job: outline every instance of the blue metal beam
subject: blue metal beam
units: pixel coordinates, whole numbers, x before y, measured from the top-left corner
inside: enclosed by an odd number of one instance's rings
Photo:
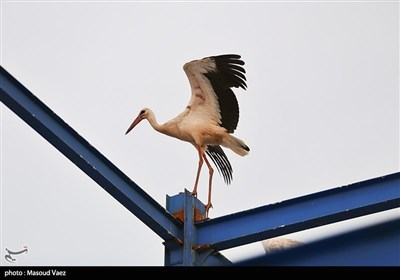
[[[193,224],[197,221],[206,219],[206,214],[205,207],[199,199],[193,196],[191,196],[189,191],[185,189],[185,192],[171,197],[167,196],[167,210],[184,223],[184,241],[182,245],[176,242],[164,242],[165,248],[165,266],[223,266],[232,265],[232,263],[217,251],[211,248],[205,248],[202,250],[197,250],[195,245],[197,240],[197,227]]]
[[[183,239],[182,233],[183,225],[170,214],[135,183],[131,180],[105,157],[74,130],[5,70],[2,66],[0,72],[0,100],[16,114],[28,124],[90,177],[102,187],[164,240],[175,239]]]
[[[185,190],[184,195],[184,233],[183,256],[183,266],[191,266],[195,265],[196,261],[196,255],[193,244],[197,241],[197,231],[194,225],[194,212],[196,208],[195,203],[195,197],[191,196],[189,192]]]
[[[297,247],[280,252],[261,256],[236,263],[234,265],[248,265],[253,266],[257,265],[268,266],[400,266],[400,219],[396,219],[378,224],[344,233]]]
[[[324,191],[249,210],[203,222],[197,223],[197,246],[202,247],[209,246],[217,250],[222,250],[294,232],[324,225],[351,218],[400,207],[400,172],[391,175]]]

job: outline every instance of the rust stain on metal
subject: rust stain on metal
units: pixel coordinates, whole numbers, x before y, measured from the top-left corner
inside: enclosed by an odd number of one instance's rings
[[[198,250],[207,249],[211,247],[209,244],[202,244],[204,245],[197,246],[193,246],[194,251],[195,250]]]
[[[172,214],[173,217],[181,221],[182,222],[184,222],[184,211],[183,209],[178,211],[177,211],[173,213]]]
[[[199,222],[204,221],[209,219],[208,217],[203,215],[198,209],[194,209],[194,222]],[[180,210],[172,213],[172,215],[173,217],[181,221],[182,222],[184,222],[184,210],[182,209]]]
[[[203,215],[198,209],[194,209],[194,222],[198,222],[206,220],[210,219],[208,217]]]
[[[164,245],[168,243],[166,242],[172,242],[172,241],[180,245],[183,245],[183,241],[177,238],[172,238],[174,239],[170,239],[163,242]]]

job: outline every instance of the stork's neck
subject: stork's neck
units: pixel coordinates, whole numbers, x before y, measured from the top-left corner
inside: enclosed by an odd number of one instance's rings
[[[164,125],[160,125],[157,121],[154,112],[150,111],[148,116],[147,119],[151,126],[157,131],[161,133],[165,133]]]
[[[149,115],[148,113],[147,119],[150,124],[155,130],[159,131],[160,127],[160,126],[157,121],[154,113],[152,112],[154,111],[149,110]]]
[[[148,121],[153,128],[157,131],[164,134],[171,136],[176,137],[171,126],[171,123],[169,122],[160,125],[157,121],[154,113],[150,110],[149,114],[147,118]]]

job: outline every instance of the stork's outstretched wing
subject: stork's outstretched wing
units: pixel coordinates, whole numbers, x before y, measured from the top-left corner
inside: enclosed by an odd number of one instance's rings
[[[239,106],[235,95],[230,87],[239,87],[246,89],[246,84],[245,69],[241,66],[245,63],[240,59],[241,55],[229,54],[227,55],[213,56],[189,62],[184,65],[184,70],[189,80],[192,91],[192,95],[188,105],[192,114],[197,115],[200,119],[204,118],[216,123],[225,128],[229,133],[233,133],[237,126],[239,118]]]

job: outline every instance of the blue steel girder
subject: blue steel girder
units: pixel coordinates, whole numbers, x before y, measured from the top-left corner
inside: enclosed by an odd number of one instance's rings
[[[174,240],[164,242],[165,248],[165,266],[228,266],[233,264],[219,252],[211,248],[206,248],[202,250],[198,250],[195,245],[197,241],[197,229],[195,225],[195,221],[206,219],[206,213],[204,204],[196,197],[192,196],[189,191],[185,189],[185,191],[174,196],[167,196],[167,210],[175,217],[182,221],[184,225],[184,240],[183,244],[179,244]]]
[[[197,223],[197,247],[211,247],[216,250],[222,250],[278,236],[357,217],[395,208],[400,207],[400,172],[394,174],[320,192],[249,210],[221,217],[207,221]]]
[[[183,240],[182,223],[177,220],[135,183],[131,180],[120,170],[58,116],[12,76],[1,66],[0,73],[0,100],[15,113],[83,171],[143,222],[164,240],[175,239]]]

